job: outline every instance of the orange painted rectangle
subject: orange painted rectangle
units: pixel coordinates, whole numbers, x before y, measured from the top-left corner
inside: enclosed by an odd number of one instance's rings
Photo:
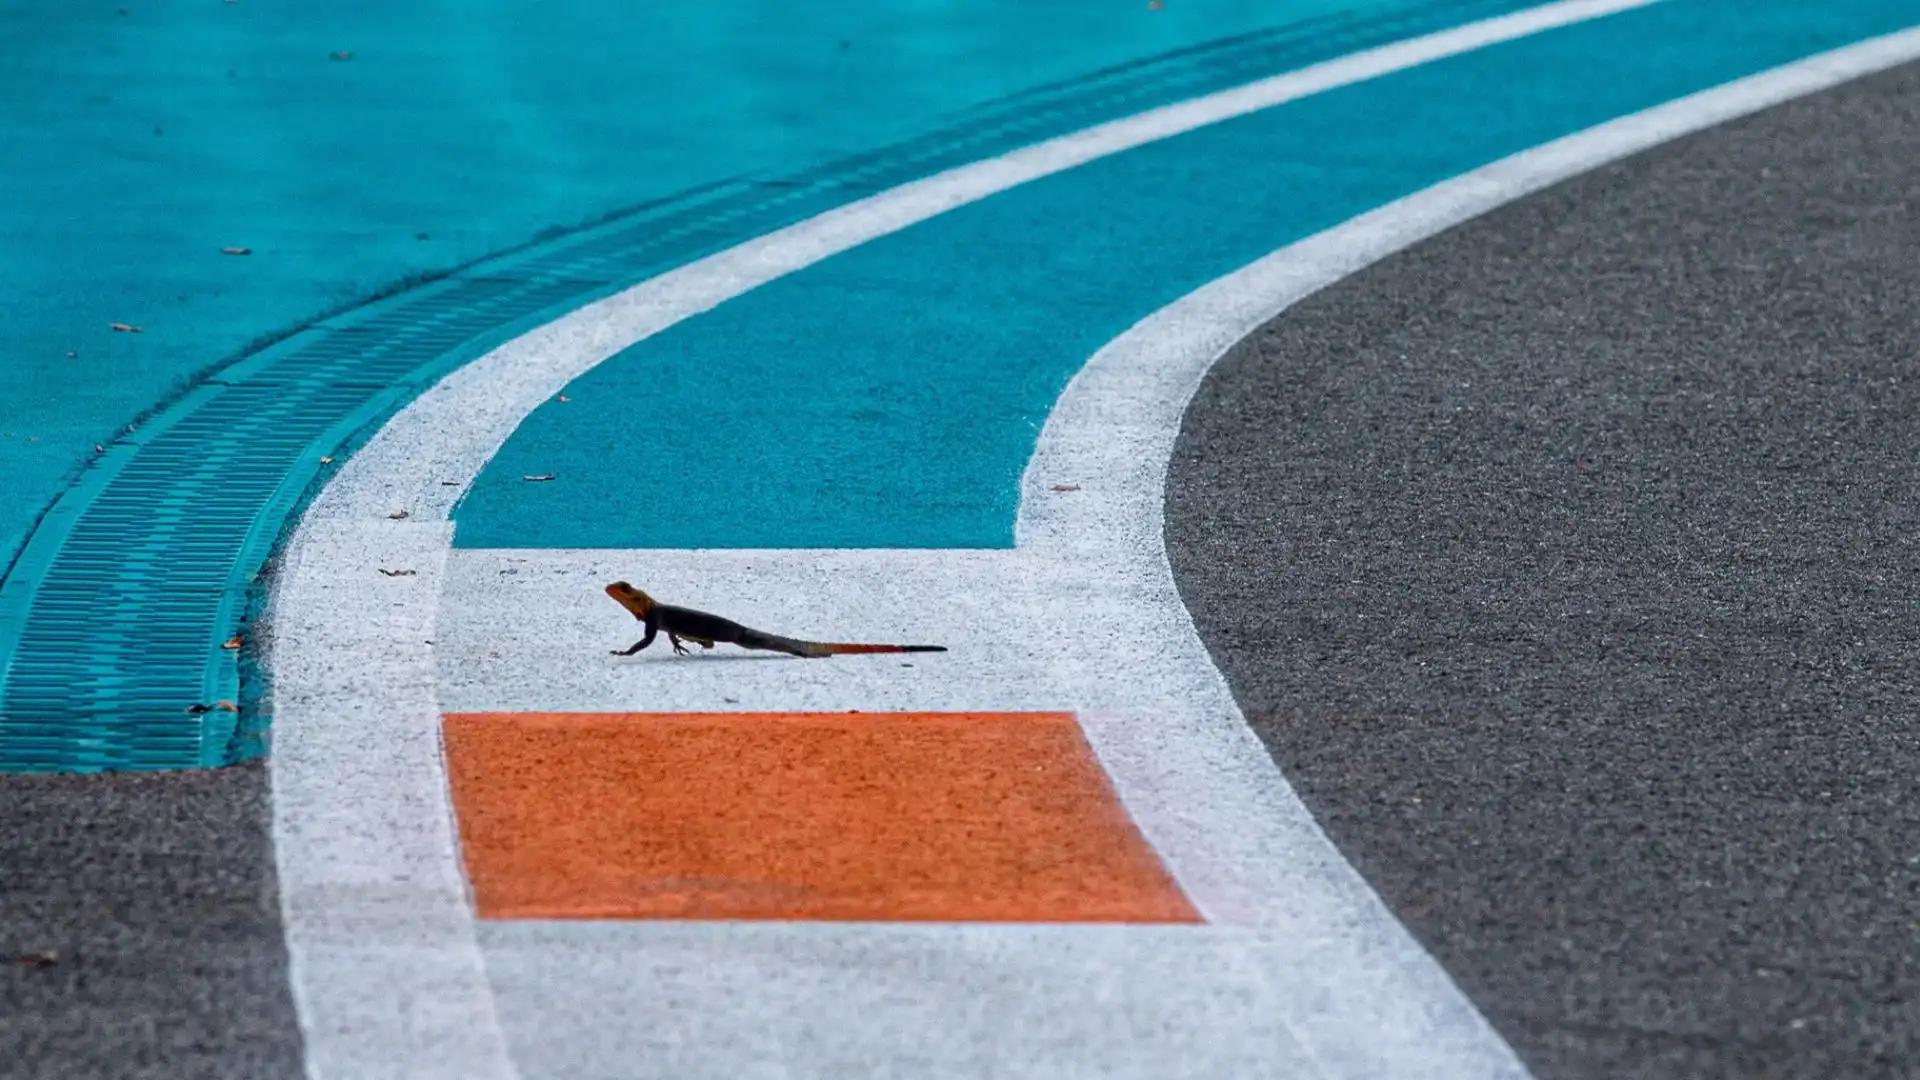
[[[1200,918],[1129,818],[1070,713],[836,714],[634,714],[472,713],[445,716],[445,744],[462,851],[481,918],[1199,922]]]

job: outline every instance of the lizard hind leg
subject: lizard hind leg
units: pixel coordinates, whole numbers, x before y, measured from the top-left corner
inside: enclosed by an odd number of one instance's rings
[[[672,632],[667,632],[670,642],[676,655],[687,655],[691,652],[681,642],[686,641],[700,645],[703,649],[712,649],[715,643],[713,639],[686,634],[676,634]]]

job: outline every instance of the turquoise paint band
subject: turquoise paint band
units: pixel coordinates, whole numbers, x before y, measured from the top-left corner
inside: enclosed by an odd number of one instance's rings
[[[524,330],[642,278],[845,202],[867,191],[1125,113],[1525,4],[1503,0],[1390,8],[1384,16],[1333,19],[1236,38],[1022,94],[996,107],[974,110],[942,131],[816,169],[736,180],[686,193],[327,318],[210,375],[108,447],[40,520],[0,585],[0,771],[155,769],[218,765],[259,754],[266,720],[256,645],[225,649],[260,614],[274,547],[328,474],[324,457],[342,458],[389,415],[442,375]]]
[[[1140,317],[1273,249],[1493,160],[1628,113],[1912,23],[1916,12],[1906,0],[1850,0],[1815,6],[1788,0],[1672,0],[1522,39],[1314,96],[1090,163],[963,207],[784,277],[642,342],[574,382],[566,404],[546,404],[522,424],[456,511],[458,547],[997,548],[1011,546],[1021,473],[1054,399],[1085,358]],[[524,484],[527,474],[552,474],[549,483]]]

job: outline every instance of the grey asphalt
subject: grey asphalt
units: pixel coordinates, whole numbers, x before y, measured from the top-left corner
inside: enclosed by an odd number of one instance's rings
[[[300,1044],[289,991],[272,869],[267,771],[257,764],[211,771],[87,776],[0,776],[0,1076],[8,1080],[288,1080],[301,1076]]]
[[[1542,1079],[1920,1076],[1920,357],[1920,67],[1908,67],[1688,139],[1537,195],[1389,260],[1290,310],[1223,358],[1191,406],[1170,474],[1167,537],[1177,579],[1200,630],[1252,722],[1331,836]]]

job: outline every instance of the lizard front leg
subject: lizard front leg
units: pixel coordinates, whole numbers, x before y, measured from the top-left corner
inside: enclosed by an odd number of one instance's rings
[[[626,650],[612,650],[612,655],[623,656],[631,656],[651,645],[655,639],[658,627],[650,620],[646,624],[645,634],[640,640]]]

